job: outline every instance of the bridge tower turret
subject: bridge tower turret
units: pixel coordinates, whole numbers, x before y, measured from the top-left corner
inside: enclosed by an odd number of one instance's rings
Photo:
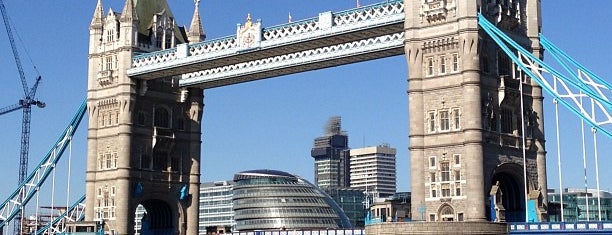
[[[86,220],[103,224],[106,231],[113,231],[117,234],[134,234],[136,229],[148,229],[157,234],[197,234],[198,226],[201,125],[201,115],[203,107],[203,93],[201,89],[180,90],[177,78],[169,77],[147,81],[129,78],[126,72],[130,67],[134,54],[170,48],[182,43],[188,43],[185,29],[177,26],[166,0],[156,0],[144,1],[126,0],[121,14],[110,9],[105,15],[102,0],[98,0],[90,28],[88,87],[88,107],[89,117],[86,186]],[[142,222],[136,225],[136,210],[140,205],[146,210]]]
[[[409,96],[412,220],[441,221],[476,221],[493,220],[502,221],[504,212],[506,221],[546,220],[545,204],[546,186],[546,167],[544,143],[542,97],[541,88],[514,68],[508,58],[478,26],[477,13],[482,13],[536,55],[541,56],[538,34],[540,30],[540,1],[514,0],[406,0],[405,49],[409,70]],[[498,183],[503,196],[500,203],[491,205],[489,191]],[[525,151],[527,175],[523,173],[523,151],[522,136],[526,137]],[[532,199],[535,204],[527,216],[525,197]],[[521,111],[521,91],[525,106]],[[526,126],[523,132],[521,122]]]

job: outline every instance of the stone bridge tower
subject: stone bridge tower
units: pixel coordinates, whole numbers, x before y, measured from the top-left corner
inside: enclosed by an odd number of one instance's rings
[[[196,0],[196,8],[190,32],[177,25],[166,0],[150,0],[146,1],[126,0],[122,12],[110,10],[105,15],[102,0],[98,0],[90,27],[88,88],[87,98],[89,117],[86,183],[86,221],[94,221],[104,226],[104,230],[116,234],[133,234],[139,231],[148,234],[197,234],[200,167],[201,121],[203,105],[203,91],[198,89],[180,89],[176,78],[170,77],[148,81],[132,79],[125,74],[131,65],[132,56],[138,53],[154,51],[174,47],[178,44],[203,40],[204,36]],[[141,223],[135,223],[137,208],[141,219]]]
[[[503,221],[504,213],[506,221],[526,221],[526,204],[536,203],[530,207],[529,220],[546,220],[546,169],[541,88],[510,65],[510,60],[478,26],[477,13],[481,13],[535,55],[541,57],[538,33],[541,29],[540,0],[405,0],[406,16],[406,36],[405,49],[409,70],[410,161],[411,165],[412,211],[412,220],[439,221],[477,221],[492,220]],[[490,191],[495,184],[502,194],[497,203],[490,204]],[[524,172],[522,135],[526,136],[526,178]],[[525,109],[521,109],[521,86]],[[527,178],[527,194],[524,184]],[[526,203],[526,196],[532,200]],[[526,127],[524,132],[521,123]]]

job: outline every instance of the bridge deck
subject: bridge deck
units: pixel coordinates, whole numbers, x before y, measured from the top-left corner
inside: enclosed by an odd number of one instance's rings
[[[133,58],[132,68],[127,71],[130,77],[147,80],[163,77],[182,75],[181,86],[192,86],[208,88],[301,72],[403,54],[404,9],[402,0],[395,0],[335,13],[328,12],[322,13],[317,17],[262,29],[256,35],[258,41],[253,45],[246,46],[241,43],[242,26],[238,26],[238,34],[213,40],[188,45],[184,44],[172,49],[138,55]],[[259,27],[258,23],[244,25]],[[292,63],[278,63],[290,59]]]

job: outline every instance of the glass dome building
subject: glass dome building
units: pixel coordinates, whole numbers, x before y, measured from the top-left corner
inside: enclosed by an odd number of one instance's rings
[[[351,225],[348,218],[331,197],[309,182],[297,176],[285,172],[272,170],[253,170],[238,173],[234,175],[233,207],[236,224],[235,230],[240,231],[267,230],[320,229],[329,229],[350,228]]]

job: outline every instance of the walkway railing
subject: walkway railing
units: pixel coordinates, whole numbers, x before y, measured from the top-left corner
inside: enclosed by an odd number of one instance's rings
[[[586,233],[591,234],[595,233],[606,234],[612,234],[612,221],[606,221],[604,222],[553,222],[531,223],[509,223],[510,234],[531,234],[554,233],[564,234],[571,233]]]

